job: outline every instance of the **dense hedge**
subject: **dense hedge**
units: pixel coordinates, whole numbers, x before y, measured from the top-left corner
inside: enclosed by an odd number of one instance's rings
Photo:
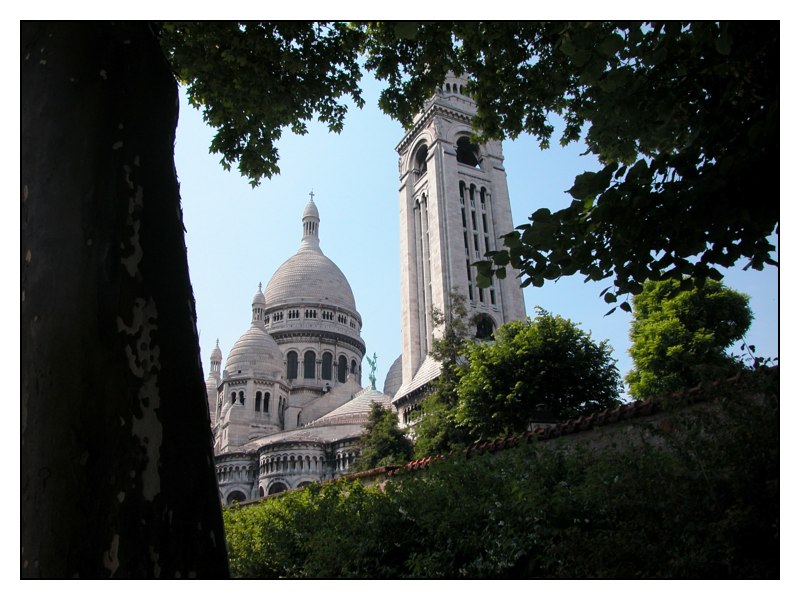
[[[767,400],[754,405],[743,386],[737,386],[736,397],[721,401],[722,410],[685,411],[670,416],[671,428],[638,428],[630,439],[638,443],[592,452],[582,448],[550,447],[535,442],[494,454],[467,458],[460,456],[433,464],[424,471],[389,479],[384,492],[355,481],[313,486],[251,506],[224,511],[232,571],[237,577],[399,578],[403,577],[708,578],[773,578],[779,576],[779,469],[777,380],[769,378]]]

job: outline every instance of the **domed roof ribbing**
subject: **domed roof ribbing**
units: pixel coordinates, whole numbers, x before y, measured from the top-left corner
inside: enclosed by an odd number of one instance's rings
[[[325,425],[329,425],[351,423],[363,423],[367,421],[373,404],[378,404],[389,410],[392,410],[391,398],[369,386],[354,396],[354,398],[338,408],[310,423],[305,427],[317,427]]]
[[[330,304],[356,311],[355,301],[351,287],[341,270],[319,250],[302,249],[279,267],[268,284],[264,296],[268,307],[294,301],[306,301]]]
[[[272,337],[258,324],[253,324],[234,344],[228,356],[225,368],[231,378],[239,374],[261,374],[273,379],[279,379],[283,368],[283,356],[279,347]]]
[[[388,397],[393,397],[402,383],[402,353],[392,364],[388,371],[384,382],[383,391]]]
[[[318,226],[319,222],[319,214],[313,199],[306,205],[303,216],[303,235],[300,247],[296,254],[283,263],[277,270],[267,285],[264,294],[265,301],[268,308],[283,304],[295,302],[329,304],[356,312],[354,295],[347,279],[335,263],[323,254],[319,246]]]

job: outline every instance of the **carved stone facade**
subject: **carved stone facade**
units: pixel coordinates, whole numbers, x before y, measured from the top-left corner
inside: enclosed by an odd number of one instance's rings
[[[478,288],[474,262],[484,259],[485,252],[503,247],[501,237],[514,230],[501,145],[497,140],[477,145],[472,142],[472,120],[478,107],[466,93],[467,79],[450,75],[416,118],[398,146],[400,175],[400,223],[402,354],[399,360],[400,386],[383,386],[393,392],[395,404],[401,411],[407,410],[420,389],[438,375],[438,367],[428,355],[434,336],[441,334],[431,319],[432,309],[437,308],[446,314],[453,291],[465,296],[469,315],[474,321],[474,337],[487,339],[500,324],[527,317],[517,270],[508,267],[506,279],[493,278],[488,288]]]
[[[345,474],[358,453],[356,445],[373,403],[391,407],[390,398],[371,388],[361,389],[361,364],[366,348],[360,334],[362,323],[349,282],[333,261],[324,255],[319,244],[319,213],[311,197],[302,217],[303,232],[300,247],[275,273],[262,293],[261,285],[251,304],[251,325],[232,347],[222,371],[222,352],[218,345],[211,354],[211,370],[206,384],[215,448],[215,460],[221,499],[225,503],[249,500]]]
[[[514,230],[501,145],[497,140],[475,145],[471,138],[476,104],[466,93],[467,79],[451,75],[419,114],[396,149],[399,155],[402,353],[388,371],[383,394],[371,387],[361,388],[361,363],[367,349],[361,336],[362,321],[349,283],[336,264],[323,254],[319,244],[320,216],[312,197],[303,213],[301,247],[276,271],[262,294],[261,286],[252,303],[251,326],[235,344],[221,373],[222,354],[218,346],[211,355],[211,371],[207,384],[221,498],[227,503],[252,499],[343,475],[357,455],[357,444],[373,402],[396,409],[401,424],[411,423],[413,411],[439,373],[439,366],[429,355],[433,338],[441,333],[430,318],[435,308],[447,313],[453,291],[464,295],[477,338],[489,338],[500,324],[527,317],[517,272],[509,266],[506,279],[493,279],[489,288],[478,288],[474,264],[488,251],[502,247],[502,236]]]

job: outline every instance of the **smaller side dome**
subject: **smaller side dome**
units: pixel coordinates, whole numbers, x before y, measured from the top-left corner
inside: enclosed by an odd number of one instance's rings
[[[393,397],[402,383],[402,353],[392,364],[389,369],[386,376],[383,387],[383,393],[390,397]]]
[[[261,375],[274,380],[279,380],[283,369],[283,355],[275,340],[262,328],[253,323],[250,328],[238,339],[231,349],[225,367],[229,377]]]

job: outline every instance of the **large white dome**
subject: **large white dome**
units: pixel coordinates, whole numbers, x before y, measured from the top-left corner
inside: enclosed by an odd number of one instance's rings
[[[305,207],[302,220],[303,226],[303,236],[297,253],[282,264],[271,278],[264,293],[264,297],[268,311],[276,307],[289,304],[319,304],[339,307],[356,314],[356,306],[352,290],[345,276],[335,263],[324,255],[319,245],[319,212],[312,198]]]
[[[254,376],[259,375],[275,380],[280,379],[283,368],[283,355],[278,345],[271,336],[258,324],[254,323],[234,344],[228,356],[225,368],[229,377],[234,378],[238,375]]]
[[[335,263],[323,254],[319,248],[302,247],[299,251],[280,266],[267,285],[264,296],[268,309],[288,303],[319,303],[337,306],[355,312],[356,306],[352,290],[345,276]]]

